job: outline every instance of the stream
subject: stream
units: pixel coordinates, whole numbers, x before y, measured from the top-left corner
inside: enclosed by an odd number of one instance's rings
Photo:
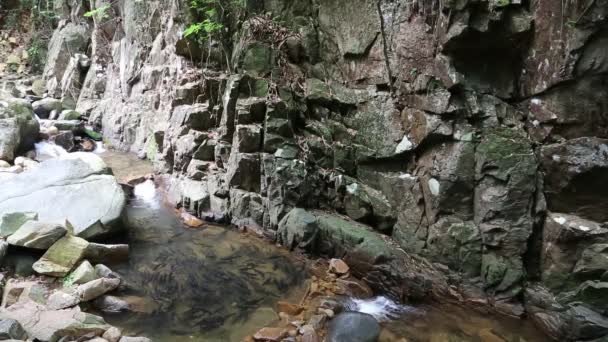
[[[173,209],[163,203],[161,193],[152,181],[148,180],[134,187],[134,197],[127,208],[125,224],[128,232],[127,241],[130,246],[129,262],[110,266],[121,276],[124,284],[116,295],[130,304],[132,310],[127,313],[103,314],[109,323],[120,327],[130,334],[149,337],[155,341],[241,341],[263,327],[277,322],[279,318],[274,309],[279,300],[298,302],[303,295],[309,282],[305,264],[285,250],[227,227],[215,225],[206,225],[199,229],[188,228],[180,220]],[[347,309],[371,314],[381,322],[383,328],[381,342],[421,341],[530,342],[547,340],[529,321],[482,315],[459,307],[445,305],[435,306],[422,305],[414,307],[396,304],[382,296],[366,300],[348,300]],[[120,180],[153,172],[151,165],[128,154],[106,151],[101,155]]]
[[[271,244],[245,235],[227,227],[207,225],[199,229],[187,228],[179,219],[173,210],[164,205],[153,182],[149,180],[134,187],[134,196],[127,209],[125,221],[130,249],[129,262],[110,266],[121,276],[125,284],[116,295],[130,303],[134,313],[104,315],[109,323],[120,327],[133,334],[146,336],[156,341],[175,341],[187,338],[192,341],[239,341],[263,327],[278,320],[278,315],[273,309],[277,301],[283,299],[298,300],[303,295],[307,274],[304,264],[295,260],[289,253]],[[146,167],[145,162],[113,152],[106,152],[102,156],[113,169],[118,178],[125,177],[125,171],[142,173]]]

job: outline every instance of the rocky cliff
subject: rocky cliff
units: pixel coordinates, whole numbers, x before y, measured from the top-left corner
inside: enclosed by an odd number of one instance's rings
[[[370,0],[250,0],[237,23],[229,27],[230,40],[199,45],[182,36],[193,17],[186,0],[151,1],[63,0],[55,5],[63,17],[51,40],[44,76],[47,94],[73,106],[103,132],[106,144],[151,159],[165,178],[176,204],[202,218],[254,229],[293,248],[365,261],[355,270],[377,289],[405,299],[420,297],[435,291],[490,306],[509,315],[527,315],[551,337],[562,340],[593,340],[608,335],[608,112],[608,0],[476,0],[424,1]],[[84,17],[85,12],[108,5],[104,17]],[[427,284],[427,277],[440,280],[437,288]],[[412,255],[425,257],[433,266]]]

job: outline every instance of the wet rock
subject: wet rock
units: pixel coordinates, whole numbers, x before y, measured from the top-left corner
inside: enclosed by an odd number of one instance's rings
[[[371,315],[355,312],[346,312],[335,317],[330,323],[328,328],[327,337],[327,342],[340,342],[344,341],[361,342],[376,342],[380,334],[380,326],[376,320]]]
[[[48,249],[57,241],[64,236],[67,232],[66,228],[61,225],[41,222],[37,221],[28,221],[7,238],[7,242],[12,245],[38,249]]]
[[[99,310],[105,313],[115,313],[126,312],[131,311],[130,303],[118,297],[107,295],[94,299],[93,305]]]
[[[343,261],[339,259],[330,259],[329,266],[329,271],[338,275],[343,275],[349,272],[350,269],[348,265]]]
[[[118,224],[126,201],[125,194],[100,157],[92,154],[74,153],[57,158],[48,160],[42,163],[34,170],[14,176],[9,181],[0,183],[0,214],[15,212],[34,211],[38,213],[40,221],[65,223],[66,217],[73,228],[74,234],[84,238],[90,238],[106,234],[119,228]],[[46,205],[52,202],[53,206]]]
[[[13,319],[0,319],[0,340],[25,340],[28,336],[19,322]]]
[[[94,263],[104,262],[108,262],[123,261],[128,259],[129,253],[129,246],[126,244],[111,244],[89,243],[84,253],[84,258],[85,258]]]
[[[271,328],[267,327],[263,328],[257,332],[253,336],[256,341],[265,341],[278,342],[282,340],[283,338],[287,336],[287,331],[283,328]]]
[[[205,222],[192,215],[186,212],[181,212],[180,217],[184,223],[184,224],[188,226],[188,227],[197,228],[201,227],[204,223]]]
[[[101,336],[109,342],[118,342],[122,336],[122,332],[119,328],[113,327],[109,329]]]
[[[48,119],[52,111],[61,112],[63,107],[61,100],[50,98],[46,98],[35,102],[32,105],[34,113],[41,119]]]
[[[120,338],[119,342],[150,342],[153,341],[149,339],[144,337],[130,337],[124,336]]]
[[[65,336],[76,337],[76,338],[90,334],[96,335],[100,335],[110,327],[102,318],[94,315],[82,312],[78,307],[62,310],[49,310],[45,307],[30,301],[16,304],[7,309],[0,312],[0,317],[6,319],[14,319],[21,323],[29,338],[45,341],[56,341]],[[37,319],[30,319],[35,316]]]
[[[82,284],[98,279],[99,277],[96,272],[95,269],[88,260],[84,260],[69,276],[72,284]]]
[[[34,263],[33,268],[37,273],[57,277],[62,277],[67,275],[80,260],[81,260],[88,245],[88,242],[84,239],[69,235],[67,235],[59,240],[51,246],[41,259]]]
[[[30,212],[32,213],[8,213],[3,215],[0,219],[0,237],[7,238],[15,232],[24,224],[28,221],[33,221],[37,220],[38,216],[36,213]]]
[[[66,131],[64,132],[60,132],[59,134],[55,135],[53,140],[56,145],[60,146],[69,152],[73,151],[75,147],[74,138],[74,134],[70,131]]]
[[[120,284],[120,279],[106,278],[100,278],[84,284],[80,285],[76,290],[80,297],[81,301],[86,302],[92,300],[105,294],[106,293],[116,289]]]
[[[299,208],[294,208],[279,222],[277,236],[278,242],[290,249],[298,248],[307,249],[313,247],[318,233],[318,228],[315,216],[303,209]]]
[[[606,201],[608,192],[606,175],[608,168],[608,140],[596,138],[577,138],[563,143],[544,146],[541,149],[541,163],[546,174],[545,179],[545,193],[549,210],[557,212],[571,213],[592,220],[602,222],[608,220],[608,215],[601,204]]]
[[[81,140],[79,144],[80,149],[85,152],[92,152],[96,149],[96,145],[94,141],[90,139],[86,138],[85,138]]]

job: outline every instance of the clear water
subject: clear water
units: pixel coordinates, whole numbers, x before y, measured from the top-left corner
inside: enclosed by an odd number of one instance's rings
[[[297,302],[302,296],[307,285],[307,276],[304,265],[294,260],[287,252],[272,245],[243,235],[231,229],[217,226],[206,226],[202,229],[186,228],[178,219],[173,210],[162,205],[153,181],[147,181],[136,186],[134,192],[136,198],[129,205],[126,216],[131,250],[129,263],[111,266],[125,279],[126,286],[117,294],[131,303],[138,312],[105,316],[109,323],[124,328],[128,334],[151,337],[154,341],[210,341],[235,342],[278,320],[277,314],[273,309],[278,300]],[[548,341],[529,321],[484,315],[452,305],[427,306],[421,305],[412,306],[397,304],[384,296],[364,300],[352,299],[348,301],[347,310],[371,314],[381,322],[383,329],[381,342],[489,342],[494,341],[523,342]],[[119,179],[152,173],[151,165],[130,155],[108,151],[102,155]]]
[[[104,315],[108,322],[124,329],[130,334],[149,337],[156,341],[238,341],[279,319],[273,309],[278,300],[299,298],[303,294],[307,276],[305,266],[298,262],[285,251],[273,245],[242,234],[230,228],[209,225],[199,229],[186,228],[179,220],[173,210],[162,205],[152,181],[147,181],[134,188],[135,198],[127,208],[126,219],[130,249],[129,262],[111,266],[123,278],[124,288],[115,294],[130,302],[137,312],[114,315]]]
[[[548,337],[544,336],[530,321],[526,320],[513,319],[502,316],[485,315],[471,310],[466,310],[460,307],[447,305],[419,306],[403,312],[399,319],[383,322],[384,334],[393,337],[396,342],[403,338],[409,342],[531,342],[552,341]]]

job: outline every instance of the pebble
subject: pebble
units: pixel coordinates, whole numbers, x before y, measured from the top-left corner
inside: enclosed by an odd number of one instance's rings
[[[338,275],[342,275],[348,273],[350,269],[348,265],[343,261],[340,259],[335,259],[335,258],[330,260],[329,265],[329,271],[333,273]]]

